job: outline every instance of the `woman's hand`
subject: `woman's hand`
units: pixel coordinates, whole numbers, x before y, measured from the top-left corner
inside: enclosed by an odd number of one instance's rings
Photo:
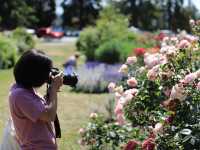
[[[59,91],[60,88],[63,84],[63,73],[61,72],[55,76],[52,76],[51,79],[51,86],[52,90]]]

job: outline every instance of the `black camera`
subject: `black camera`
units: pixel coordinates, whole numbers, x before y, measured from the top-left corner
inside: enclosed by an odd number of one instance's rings
[[[66,75],[64,73],[63,79],[63,83],[64,85],[68,85],[72,87],[76,87],[76,85],[78,82],[78,76],[74,73]],[[55,76],[60,73],[59,69],[57,68],[52,68],[51,71],[51,75],[54,76]],[[51,82],[51,77],[48,81],[49,85]]]

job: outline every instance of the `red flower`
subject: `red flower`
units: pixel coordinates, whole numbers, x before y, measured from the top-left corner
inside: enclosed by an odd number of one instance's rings
[[[149,138],[145,140],[142,144],[142,150],[154,150],[155,146],[155,142],[153,141],[156,141],[152,138]]]
[[[138,56],[143,56],[146,51],[145,48],[135,48],[134,51],[135,55]]]
[[[153,38],[158,41],[162,41],[164,38],[165,36],[166,38],[166,34],[165,34],[161,32],[162,33],[160,33],[156,36]]]
[[[134,140],[132,140],[128,142],[125,146],[123,150],[136,150],[134,149],[138,146],[136,145],[139,145],[139,142]]]

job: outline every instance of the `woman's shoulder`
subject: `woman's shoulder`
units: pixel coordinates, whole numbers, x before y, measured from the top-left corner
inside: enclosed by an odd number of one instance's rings
[[[10,91],[9,96],[12,97],[16,97],[32,95],[33,93],[33,91],[31,90],[26,89],[19,85],[15,84],[13,84],[10,89]]]

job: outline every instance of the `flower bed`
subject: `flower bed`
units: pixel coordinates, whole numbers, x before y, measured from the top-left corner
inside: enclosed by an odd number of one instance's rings
[[[122,76],[119,72],[118,74],[118,69],[120,68],[120,64],[110,65],[104,63],[94,62],[87,62],[87,63],[81,66],[77,69],[77,73],[79,76],[79,81],[77,85],[75,90],[77,91],[91,93],[98,93],[107,92],[107,86],[109,82],[116,82],[120,80],[121,80]]]
[[[146,53],[138,58],[143,60],[143,63],[136,58],[132,57],[128,57],[126,64],[123,64],[119,70],[125,77],[122,79],[120,84],[110,83],[108,87],[110,91],[114,93],[116,103],[114,112],[116,116],[113,121],[107,122],[105,118],[100,115],[96,115],[92,117],[87,127],[82,129],[80,143],[83,145],[88,145],[90,149],[94,150],[107,149],[118,149],[120,148],[124,150],[152,150],[156,149],[163,150],[176,150],[174,149],[193,150],[200,149],[200,76],[200,69],[199,71],[200,58],[199,37],[182,34],[175,36],[163,38],[159,52],[151,54]],[[195,22],[193,25],[196,32],[198,28],[195,26],[200,26],[200,22]]]

